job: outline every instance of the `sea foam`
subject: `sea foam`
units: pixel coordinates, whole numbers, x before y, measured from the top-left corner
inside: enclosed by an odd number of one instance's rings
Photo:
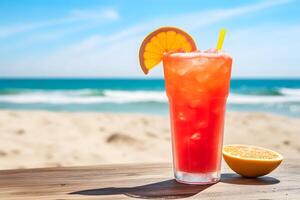
[[[81,89],[77,90],[28,90],[20,91],[15,93],[7,94],[0,94],[0,102],[10,103],[25,104],[43,103],[46,104],[85,104],[108,103],[132,103],[147,102],[166,103],[167,99],[166,95],[164,91],[144,90],[107,90],[85,89]],[[300,89],[295,89],[281,88],[279,90],[282,95],[252,95],[232,93],[229,95],[228,102],[230,104],[263,104],[286,103],[300,103]]]

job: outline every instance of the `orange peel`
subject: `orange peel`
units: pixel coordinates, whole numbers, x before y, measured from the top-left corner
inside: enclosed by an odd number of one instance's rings
[[[225,161],[232,170],[241,175],[245,177],[256,177],[263,176],[271,172],[279,166],[283,159],[282,155],[274,151],[260,147],[248,145],[234,144],[236,145],[225,145],[223,149],[223,157]]]
[[[164,53],[180,51],[189,52],[197,50],[196,45],[193,39],[189,34],[182,30],[178,28],[174,27],[162,27],[150,33],[143,41],[140,48],[139,53],[139,59],[140,65],[144,73],[148,74],[149,70],[150,70],[161,62],[163,58]]]

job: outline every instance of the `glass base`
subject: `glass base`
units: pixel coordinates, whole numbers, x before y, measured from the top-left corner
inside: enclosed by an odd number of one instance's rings
[[[199,185],[212,184],[218,182],[220,179],[220,174],[219,172],[201,173],[191,173],[180,171],[176,171],[174,175],[175,175],[176,182],[177,181],[181,183],[188,184],[195,184]]]

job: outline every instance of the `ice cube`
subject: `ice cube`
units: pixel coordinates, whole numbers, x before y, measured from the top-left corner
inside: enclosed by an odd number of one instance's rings
[[[202,120],[196,123],[196,127],[197,129],[206,128],[208,127],[208,121],[204,120]]]
[[[197,140],[201,139],[201,134],[198,132],[195,133],[194,132],[190,138],[192,140]]]
[[[189,107],[194,108],[200,107],[198,106],[201,105],[201,100],[197,99],[193,99],[189,101]]]
[[[206,82],[209,78],[210,80],[210,75],[208,74],[200,74],[196,76],[196,78],[197,82],[201,83]]]
[[[206,53],[217,53],[219,51],[215,48],[211,48],[204,51]]]
[[[181,76],[183,76],[188,72],[189,68],[187,67],[184,67],[177,69],[177,74]]]
[[[222,69],[222,73],[225,75],[229,73],[230,72],[230,68],[226,66],[223,66]]]
[[[211,112],[213,113],[211,114],[218,115],[219,115],[225,112],[225,106],[221,105],[222,106],[217,106],[213,108],[212,108]]]
[[[179,112],[178,117],[178,119],[183,121],[187,119],[186,118],[183,112]]]
[[[190,62],[192,62],[192,66],[197,67],[201,67],[201,65],[204,65],[209,62],[209,59],[205,57],[201,57],[201,58],[194,59]]]

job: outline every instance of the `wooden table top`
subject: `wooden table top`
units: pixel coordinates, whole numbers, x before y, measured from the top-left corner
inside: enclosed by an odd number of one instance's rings
[[[300,199],[300,158],[284,160],[280,167],[268,176],[255,179],[250,179],[242,178],[232,172],[222,164],[225,168],[222,172],[221,181],[216,184],[203,186],[197,185],[188,185],[177,183],[173,178],[171,164],[136,164],[75,167],[47,168],[14,170],[4,170],[0,171],[0,199],[7,200],[17,199],[28,200],[46,200],[51,199],[56,200],[79,199],[119,199],[142,198],[149,199],[153,198],[160,199],[172,199],[185,198],[211,200],[211,199],[234,200],[257,200],[278,199],[282,200],[289,199]]]

